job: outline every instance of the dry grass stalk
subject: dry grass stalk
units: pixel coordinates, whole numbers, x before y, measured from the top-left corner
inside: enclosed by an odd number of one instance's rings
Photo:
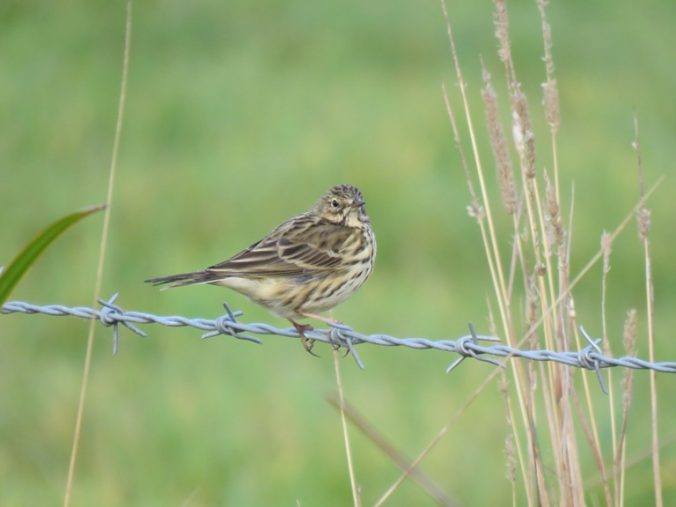
[[[651,444],[639,453],[627,460],[624,466],[624,470],[626,471],[640,464],[647,459],[651,459],[652,453],[652,447]],[[676,434],[672,434],[663,439],[662,437],[660,444],[660,449],[667,448],[676,442]],[[596,475],[592,480],[588,480],[585,485],[585,490],[599,485],[602,481],[601,477]]]
[[[544,49],[544,59],[547,80],[543,85],[544,98],[543,102],[547,123],[555,134],[560,126],[560,115],[559,98],[557,84],[554,75],[554,65],[552,53],[552,44],[551,27],[548,22],[546,16],[546,7],[548,3],[546,0],[538,0],[537,2],[540,15]]]
[[[519,158],[524,194],[521,202],[517,199],[507,200],[505,208],[515,218],[524,207],[527,212],[529,234],[535,258],[534,267],[526,270],[527,261],[517,243],[513,247],[510,268],[510,291],[506,290],[492,214],[467,97],[466,85],[462,76],[446,7],[442,0],[442,9],[447,26],[452,59],[460,92],[474,160],[479,193],[475,192],[459,138],[457,125],[445,89],[444,98],[472,199],[469,209],[479,224],[505,337],[510,344],[514,342],[510,299],[515,270],[519,259],[524,277],[534,270],[540,311],[534,313],[519,344],[532,338],[541,325],[546,339],[551,344],[552,334],[562,339],[558,346],[567,346],[567,336],[575,327],[574,301],[570,293],[603,256],[603,248],[596,253],[573,279],[569,274],[571,239],[563,225],[558,187],[555,135],[559,128],[558,95],[553,77],[554,66],[551,56],[551,32],[544,18],[545,64],[549,84],[546,89],[545,112],[552,136],[554,163],[554,185],[545,177],[545,192],[542,198],[538,186],[535,157],[535,141],[526,98],[517,80],[509,44],[509,28],[505,0],[495,0],[496,9],[495,20],[499,49],[499,56],[505,67],[512,114],[514,141]],[[557,477],[562,485],[562,504],[583,505],[585,501],[577,442],[568,397],[574,392],[569,369],[565,369],[541,383],[550,436],[556,456]],[[531,392],[533,374],[524,385],[520,372],[514,370],[514,380],[532,468],[528,480],[521,462],[528,504],[549,504],[549,498],[535,427],[535,400]],[[440,430],[406,470],[378,501],[377,506],[387,500],[405,479],[448,432],[450,426],[478,396],[500,370],[496,369],[477,387],[464,404]],[[496,121],[489,126],[489,134],[497,132],[497,97],[492,87],[484,86],[483,95],[488,122]],[[586,428],[600,471],[605,474],[593,410]],[[626,228],[632,217],[661,181],[650,190],[607,238],[609,245]],[[509,442],[520,456],[519,431],[513,431]],[[554,252],[558,259],[558,287],[549,261]],[[514,222],[514,237],[521,240],[518,218]],[[573,208],[571,199],[568,232],[572,224]],[[510,408],[506,408],[511,425],[515,422]],[[491,140],[493,147],[498,146],[496,133]],[[592,402],[587,388],[586,393],[588,405]]]
[[[542,210],[535,178],[535,139],[528,110],[527,101],[516,78],[509,42],[509,24],[505,5],[503,1],[497,0],[495,4],[495,12],[494,17],[500,57],[504,64],[512,111],[512,133],[520,164],[530,235],[535,256],[535,264],[537,270],[548,275],[550,299],[554,300],[554,288],[549,262],[546,269],[538,253],[545,239],[538,234],[534,209],[537,209],[541,231],[544,231]],[[556,374],[557,368],[548,364],[548,383],[543,380],[542,385],[550,436],[554,450],[558,450],[560,418],[552,393],[560,390],[560,382]],[[552,322],[545,316],[544,334],[547,347],[552,347]],[[547,290],[543,279],[539,278],[540,294],[540,303],[544,311],[547,306],[546,296]],[[557,473],[562,474],[561,461],[557,456]],[[545,257],[548,258],[547,250],[545,244]],[[519,232],[515,223],[515,233]],[[558,320],[554,314],[554,321]],[[541,371],[546,367],[540,367]]]
[[[646,305],[648,334],[648,355],[650,361],[654,361],[654,286],[653,282],[649,240],[648,236],[650,227],[650,213],[644,203],[639,209],[637,214],[639,234],[643,248],[645,271]],[[659,507],[663,505],[659,450],[658,417],[656,383],[656,375],[654,370],[649,370],[650,388],[651,414],[653,480],[654,484],[655,504]],[[636,153],[640,192],[643,198],[645,187],[641,153],[638,120],[635,115],[634,120],[635,137],[633,147]]]
[[[514,445],[512,433],[508,433],[505,438],[506,473],[506,476],[511,485],[512,497],[512,505],[516,507],[516,462],[514,456]]]
[[[560,202],[558,159],[557,140],[557,135],[560,124],[560,115],[559,96],[557,82],[554,76],[554,65],[552,53],[552,43],[551,28],[546,17],[546,7],[548,3],[546,0],[537,0],[541,23],[544,51],[544,58],[546,77],[546,81],[542,84],[543,92],[543,104],[545,113],[545,117],[550,130],[550,135],[552,151],[552,158],[554,169],[554,181],[556,200]]]
[[[542,84],[544,99],[543,99],[545,110],[546,120],[555,135],[559,127],[559,105],[558,90],[556,80],[551,80]]]
[[[577,411],[579,420],[587,441],[593,452],[594,459],[601,475],[604,495],[607,506],[613,505],[608,479],[608,477],[600,447],[596,445],[598,440],[598,435],[594,434],[595,428],[589,424],[590,422],[585,415],[580,403],[577,393],[574,388],[571,391],[575,407]],[[594,421],[592,414],[590,417],[592,422]]]
[[[517,198],[516,188],[514,180],[512,164],[505,138],[502,126],[499,119],[499,113],[496,94],[491,82],[490,74],[488,72],[482,62],[482,73],[484,85],[482,92],[490,143],[495,161],[498,182],[500,190],[502,201],[506,211],[510,216],[516,212]]]
[[[561,477],[560,496],[559,505],[584,505],[584,499],[581,492],[582,486],[582,480],[575,431],[570,403],[572,389],[572,370],[563,368],[561,378],[561,437],[559,454],[561,458],[561,466],[563,473]]]
[[[442,12],[445,20],[453,65],[461,94],[467,127],[471,143],[476,172],[478,178],[483,208],[485,212],[487,227],[489,248],[485,246],[493,256],[493,262],[495,269],[493,280],[501,318],[503,330],[508,343],[512,345],[512,326],[504,274],[503,273],[501,257],[495,231],[494,223],[483,170],[477,144],[466,91],[466,87],[459,62],[452,28],[446,7],[445,2],[441,0]],[[542,478],[540,488],[544,486],[536,440],[527,412],[527,406],[533,404],[524,399],[523,381],[519,365],[510,362],[515,381],[516,392],[519,403],[519,408],[524,424],[527,429],[528,446],[533,452],[532,458],[538,478]]]
[[[513,471],[508,475],[512,488],[513,498],[515,501],[516,489],[516,477],[515,473],[516,465],[514,462],[515,457],[514,453],[515,449],[525,489],[528,490],[528,476],[523,455],[521,449],[521,444],[517,427],[514,423],[513,407],[509,396],[508,383],[507,377],[504,370],[500,370],[500,376],[499,389],[504,401],[507,426],[509,431],[507,435],[510,445],[507,455],[508,461],[508,467]]]
[[[518,343],[523,343],[528,337],[530,332],[536,329],[545,322],[545,318],[553,309],[564,301],[568,302],[567,316],[574,328],[575,315],[574,302],[571,296],[571,292],[590,270],[602,258],[603,252],[600,248],[593,257],[588,261],[577,275],[566,283],[565,289],[560,290],[558,297],[543,313],[536,322],[526,333]],[[643,206],[647,199],[659,186],[665,178],[661,177],[639,200],[638,202],[608,237],[611,244],[626,227],[639,209]],[[582,482],[579,469],[579,460],[570,460],[569,466],[574,486],[573,492],[583,504]],[[577,457],[577,451],[575,442],[571,435],[563,435],[567,438],[568,456]],[[586,395],[591,404],[588,385],[583,371],[583,381],[587,386]],[[579,336],[576,337],[579,345]]]
[[[408,469],[411,465],[411,460],[402,453],[389,441],[351,404],[346,400],[341,401],[339,396],[331,394],[326,396],[326,401],[339,411],[345,414],[348,420],[355,426],[399,467],[403,470]],[[446,506],[455,504],[437,484],[426,474],[419,468],[411,469],[411,478],[426,491],[437,504]]]
[[[491,252],[489,236],[485,223],[486,216],[483,212],[474,216],[477,220],[479,226],[485,253],[497,299],[504,328],[507,332],[506,335],[509,343],[511,334],[508,331],[506,312],[507,303],[503,300],[499,288],[498,273],[495,260]],[[465,175],[466,180],[471,199],[470,209],[479,209],[483,210],[479,204],[478,197],[475,191],[472,179],[470,175],[466,157],[460,141],[459,133],[455,116],[445,86],[442,86],[444,101],[453,133],[455,144],[460,156],[462,168]],[[524,415],[525,404],[519,391],[516,392],[519,399],[519,404]],[[512,362],[511,365],[515,376],[519,374],[518,369],[518,365]],[[524,472],[524,480],[527,480],[527,476]]]
[[[589,418],[588,425],[590,429],[589,436],[589,444],[592,449],[595,460],[604,481],[603,486],[607,504],[612,505],[612,499],[608,482],[608,476],[603,458],[603,453],[596,420],[595,410],[590,390],[588,377],[591,373],[586,370],[582,370],[582,381],[587,411]],[[577,328],[577,321],[573,327],[576,345],[578,349],[582,348],[580,337]],[[579,414],[580,421],[584,416],[580,409]]]
[[[601,317],[603,345],[605,353],[611,355],[611,349],[608,335],[607,318],[607,278],[610,271],[610,258],[612,250],[612,245],[608,233],[604,231],[601,237],[601,247],[603,254],[601,289]],[[617,454],[617,434],[615,410],[615,400],[612,369],[608,369],[608,395],[611,430],[612,453],[613,457]],[[614,490],[616,493],[618,479],[617,470],[616,468],[612,478],[615,485]],[[615,494],[615,502],[617,502],[617,494]]]
[[[546,203],[547,216],[546,222],[548,226],[548,236],[550,247],[550,251],[556,250],[558,259],[564,259],[566,255],[566,244],[565,231],[561,214],[560,204],[553,186],[547,173],[545,171],[544,176],[545,181]]]
[[[495,1],[496,11],[494,16],[499,49],[499,56],[505,65],[505,70],[512,112],[512,127],[513,139],[519,160],[531,242],[535,258],[536,269],[542,274],[547,276],[548,286],[543,277],[538,277],[540,302],[543,312],[548,307],[547,294],[552,301],[556,298],[550,261],[550,255],[545,235],[544,216],[536,180],[535,155],[535,138],[532,126],[526,97],[516,79],[516,74],[509,47],[509,26],[506,9],[504,2]],[[561,392],[560,368],[552,365],[541,366],[540,370],[543,378],[542,387],[551,444],[556,456],[557,476],[562,477],[565,467],[559,451],[561,420],[560,409],[553,394]],[[545,342],[548,348],[553,348],[553,337],[557,316],[554,308],[553,321],[546,315],[544,329]],[[544,249],[544,263],[539,252]],[[543,373],[547,370],[546,379]]]
[[[573,183],[571,186],[571,192],[569,214],[568,219],[565,249],[559,257],[558,259],[559,265],[559,295],[567,290],[570,279],[570,261],[572,249],[573,221],[574,217],[575,195],[575,187]],[[566,313],[566,302],[562,300],[560,307],[562,318]],[[567,347],[568,345],[564,338],[564,347]]]
[[[498,54],[499,58],[503,63],[505,67],[505,71],[508,78],[508,83],[515,81],[514,74],[514,66],[511,51],[511,44],[509,36],[509,24],[505,0],[494,0],[494,4],[495,8],[493,18],[494,22],[495,36],[498,42]]]
[[[573,385],[573,373],[571,369],[564,368],[561,372],[561,391],[560,395],[561,411],[561,440],[562,452],[566,474],[563,479],[566,483],[567,493],[571,496],[569,501],[562,496],[560,504],[565,505],[569,504],[584,505],[583,483],[571,404]],[[559,300],[562,294],[568,294],[558,303],[559,315],[559,328],[562,347],[568,349],[568,337],[571,331],[572,324],[575,320],[574,299],[569,293],[570,277],[569,267],[572,248],[572,228],[573,224],[575,196],[574,185],[572,185],[568,223],[568,232],[565,236],[565,244],[558,256]]]
[[[532,179],[536,177],[535,154],[535,138],[532,126],[526,97],[521,88],[520,82],[513,82],[514,90],[511,97],[513,128],[513,137],[515,146],[521,162],[521,168],[526,179]]]
[[[333,356],[334,368],[340,403],[341,425],[347,462],[353,502],[354,507],[361,507],[361,499],[359,493],[359,489],[356,480],[356,476],[354,468],[348,430],[346,421],[346,417],[344,408],[345,404],[342,379],[340,373],[339,358],[338,351],[334,349]]]
[[[495,367],[476,388],[449,420],[434,436],[413,461],[410,466],[390,487],[381,497],[375,505],[382,505],[398,488],[408,476],[442,439],[448,432],[451,426],[458,420],[496,376],[502,371],[500,367]],[[560,305],[565,299],[568,303],[569,317],[574,317],[575,313],[572,304],[571,292],[602,257],[602,251],[600,248],[587,262],[577,274],[569,283],[566,289],[562,291],[552,305]],[[610,234],[611,243],[624,231],[638,210],[657,189],[664,180],[663,175],[639,200]],[[530,333],[538,329],[543,321],[542,315],[516,343],[515,347],[521,347],[528,338]],[[579,465],[579,460],[573,460],[573,477],[579,486],[576,490],[582,494],[583,489],[580,472],[575,470]],[[568,449],[571,455],[576,455],[576,449]],[[551,312],[552,308],[546,309],[546,313]],[[507,356],[504,361],[510,360],[511,356]],[[531,505],[530,496],[528,505]],[[530,491],[526,490],[527,496]]]
[[[105,259],[109,234],[110,221],[117,163],[125,106],[131,42],[132,2],[129,0],[126,5],[126,15],[122,71],[119,95],[117,117],[108,180],[103,224],[99,247],[99,251],[93,300],[94,307],[100,297]],[[93,350],[94,334],[96,321],[91,320],[88,332],[83,370],[70,457],[63,506],[67,507],[71,504],[73,484],[83,420],[84,407],[87,391]]]
[[[466,86],[459,63],[452,28],[444,0],[440,1],[446,25],[452,60],[461,94],[468,131],[471,143],[473,156],[481,194],[481,203],[484,209],[488,228],[488,235],[496,269],[498,285],[496,285],[498,305],[503,306],[506,299],[506,289],[498,243],[496,239],[495,228],[482,165],[479,153],[473,124],[470,113],[466,90]],[[511,334],[509,330],[510,326],[505,324],[508,320],[508,316],[502,307],[501,317],[506,330],[505,334],[509,341]]]
[[[445,84],[442,84],[442,93],[447,113],[452,129],[455,146],[461,161],[461,167],[463,171],[470,196],[470,203],[468,206],[468,214],[473,218],[475,218],[481,227],[485,227],[483,223],[485,215],[479,201],[469,169],[465,153],[460,138],[455,115],[450,103],[447,90]],[[490,255],[489,251],[486,255]]]
[[[618,444],[614,459],[615,474],[619,474],[619,479],[616,480],[615,487],[617,505],[624,505],[624,484],[626,464],[626,434],[628,419],[628,415],[631,404],[633,389],[633,369],[625,369],[622,385],[622,416]],[[632,309],[627,312],[627,317],[624,324],[624,330],[623,334],[625,351],[627,355],[635,355],[636,347],[637,313],[635,309]]]
[[[521,344],[527,339],[528,333],[538,328],[543,324],[545,317],[551,313],[553,309],[565,300],[569,300],[569,297],[572,291],[596,264],[602,257],[602,251],[600,248],[587,262],[577,274],[574,278],[571,279],[566,289],[562,291],[553,303],[536,322],[524,335],[517,343]],[[645,194],[630,211],[610,234],[610,239],[611,243],[622,233],[640,208],[644,205],[648,198],[654,193],[664,180],[664,176],[657,179],[657,181]],[[574,308],[569,308],[568,312],[574,312]]]
[[[567,278],[562,261],[566,245],[560,216],[560,201],[558,195],[558,167],[555,172],[555,187],[553,192],[547,192],[547,209],[550,219],[548,232],[536,177],[535,164],[535,139],[532,129],[527,100],[517,80],[514,65],[510,62],[506,67],[507,79],[511,93],[514,143],[519,157],[531,238],[536,266],[543,266],[547,281],[546,287],[544,277],[539,280],[545,340],[548,347],[553,347],[553,336],[559,337],[558,345],[562,347],[564,322],[558,318],[557,304],[548,304],[561,298],[561,287],[557,299],[551,264],[551,247],[556,243],[559,260],[559,285]],[[563,389],[561,368],[549,364],[548,371],[548,383],[542,382],[543,396],[553,449],[557,452],[560,441],[566,440],[568,446],[576,446],[576,441],[569,435],[562,435],[564,428],[569,432],[573,425],[563,424],[562,420],[567,400],[557,397],[560,404],[556,404],[553,393],[560,395]],[[501,2],[496,2],[497,31],[499,47],[504,50],[502,56],[507,56],[507,47],[501,38],[509,39],[506,10]],[[582,373],[585,386],[585,395],[592,423],[593,442],[596,456],[602,456],[586,374]],[[561,477],[567,472],[571,473],[575,465],[570,462],[571,453],[562,454],[558,452],[556,456],[557,475]],[[551,33],[545,25],[545,46],[549,56],[548,82],[553,72],[553,61],[551,57]],[[555,123],[554,127],[558,129],[558,118],[551,115],[549,119]],[[578,492],[571,492],[571,496],[578,498],[582,495]],[[548,306],[553,314],[550,319],[546,310]],[[555,143],[555,129],[550,128]],[[572,484],[575,478],[571,478],[568,482]],[[542,247],[542,256],[538,253]],[[600,466],[604,467],[601,459]]]

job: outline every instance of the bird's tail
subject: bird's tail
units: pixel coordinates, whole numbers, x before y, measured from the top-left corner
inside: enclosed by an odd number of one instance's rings
[[[165,288],[178,287],[196,284],[201,284],[213,282],[213,276],[207,271],[197,271],[199,272],[194,272],[171,275],[167,276],[148,279],[144,281],[156,286],[168,284]]]

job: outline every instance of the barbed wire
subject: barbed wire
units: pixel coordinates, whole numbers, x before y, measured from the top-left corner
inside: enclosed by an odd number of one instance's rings
[[[476,334],[473,324],[469,325],[469,334],[456,339],[442,339],[436,340],[415,337],[399,338],[383,334],[362,334],[343,324],[337,323],[328,328],[305,331],[305,337],[329,344],[336,348],[345,348],[353,357],[359,367],[363,369],[364,364],[354,346],[366,343],[386,347],[400,346],[419,350],[432,349],[455,353],[459,355],[445,370],[449,372],[459,365],[465,358],[471,358],[498,366],[504,365],[496,359],[516,357],[536,361],[551,361],[574,367],[596,371],[602,390],[606,393],[606,387],[600,372],[602,368],[621,367],[636,369],[647,369],[667,373],[676,373],[676,361],[664,362],[652,362],[637,357],[627,356],[615,358],[604,355],[599,345],[601,339],[592,339],[582,326],[580,330],[589,345],[577,351],[553,351],[544,349],[528,350],[518,349],[502,343],[496,337]],[[205,339],[221,335],[226,335],[236,339],[261,344],[261,340],[251,335],[273,335],[291,338],[300,338],[296,328],[280,328],[264,323],[243,323],[236,319],[244,314],[240,311],[233,311],[224,303],[226,314],[214,319],[195,318],[173,315],[156,315],[148,312],[126,311],[116,304],[118,294],[114,294],[109,300],[99,300],[100,309],[81,306],[71,307],[57,304],[39,305],[21,301],[9,301],[0,308],[2,314],[22,313],[55,316],[72,316],[88,320],[97,320],[105,326],[113,328],[113,355],[119,350],[119,326],[122,325],[137,335],[148,336],[138,325],[157,324],[169,327],[190,327],[206,331],[201,337]]]

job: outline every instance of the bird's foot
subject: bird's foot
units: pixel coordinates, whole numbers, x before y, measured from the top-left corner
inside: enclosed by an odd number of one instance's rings
[[[336,351],[340,349],[342,345],[340,341],[334,339],[334,333],[340,334],[340,327],[344,327],[343,323],[333,318],[318,314],[312,313],[304,313],[303,315],[307,317],[322,321],[327,324],[332,328],[329,335],[331,342],[332,349]],[[349,347],[345,347],[345,352],[343,356],[344,358],[348,355],[350,351]]]
[[[340,333],[340,329],[333,327],[329,333],[329,337],[332,349],[336,351],[340,350],[343,346],[345,341]],[[345,357],[349,354],[350,350],[348,346],[345,346],[345,351],[342,357]],[[342,323],[335,320],[333,324],[342,325]]]
[[[312,325],[298,323],[292,320],[290,321],[298,333],[302,344],[305,350],[310,354],[316,357],[321,357],[312,350],[314,346],[315,340],[306,337],[305,334],[306,331],[312,331],[313,329]]]

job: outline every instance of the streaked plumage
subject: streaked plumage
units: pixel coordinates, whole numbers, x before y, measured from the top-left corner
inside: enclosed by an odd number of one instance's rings
[[[310,327],[297,323],[299,318],[308,317],[330,320],[316,314],[329,310],[344,301],[364,283],[372,271],[376,254],[376,241],[360,190],[350,185],[339,185],[330,189],[310,210],[284,222],[259,241],[227,260],[201,271],[151,279],[147,281],[156,285],[169,284],[173,287],[206,283],[225,286],[241,293],[278,315],[289,319],[301,334]]]

